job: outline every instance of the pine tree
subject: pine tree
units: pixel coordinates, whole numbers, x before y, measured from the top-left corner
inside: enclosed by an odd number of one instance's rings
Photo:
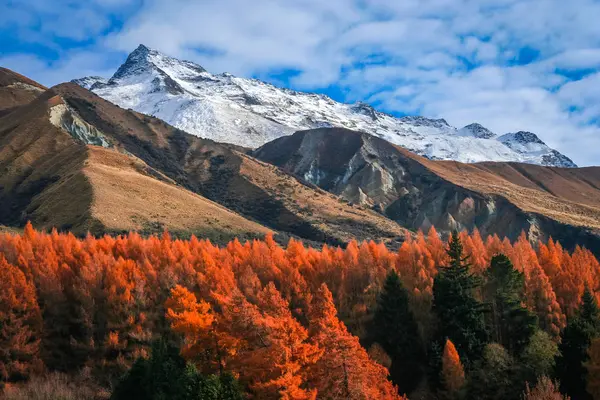
[[[433,310],[437,316],[438,322],[438,329],[437,336],[438,340],[450,339],[456,347],[464,364],[468,367],[479,358],[484,347],[488,340],[488,333],[485,326],[484,315],[484,308],[481,302],[475,298],[474,293],[481,283],[479,279],[470,273],[470,265],[468,261],[468,256],[464,255],[463,248],[458,233],[454,232],[449,242],[448,254],[450,262],[447,266],[441,266],[439,273],[434,280],[433,291],[434,296],[433,305]]]
[[[525,298],[524,299],[525,283],[524,274],[516,270],[507,256],[502,253],[493,257],[489,268],[486,272],[486,283],[484,289],[485,299],[490,305],[490,312],[488,316],[490,331],[493,341],[502,345],[513,355],[518,355],[528,344],[531,337],[537,329],[537,316],[524,306]]]
[[[409,308],[409,301],[408,294],[396,272],[392,270],[388,275],[378,301],[377,307],[371,327],[370,337],[384,349],[387,354],[391,357],[390,378],[398,386],[400,393],[410,393],[419,383],[422,376],[424,359],[424,352],[417,324],[413,314]]]
[[[560,355],[557,359],[556,366],[556,375],[560,382],[561,386],[561,391],[567,394],[576,400],[583,399],[591,399],[591,395],[586,391],[587,383],[587,373],[585,364],[589,359],[588,349],[589,349],[592,339],[600,334],[600,329],[599,310],[594,297],[590,291],[586,288],[582,297],[580,308],[573,319],[569,321],[566,327],[561,334],[561,342],[559,346]]]

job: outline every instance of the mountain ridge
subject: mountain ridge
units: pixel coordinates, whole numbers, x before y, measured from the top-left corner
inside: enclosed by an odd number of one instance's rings
[[[485,235],[496,234],[516,240],[524,230],[532,241],[553,237],[570,246],[580,243],[600,253],[600,167],[576,168],[547,167],[521,163],[490,162],[467,164],[454,161],[430,160],[376,137],[364,133],[335,128],[300,131],[264,145],[252,153],[255,157],[278,166],[283,169],[348,200],[375,209],[406,228],[426,230],[433,226],[443,232],[478,229]]]
[[[366,132],[408,149],[427,158],[468,162],[495,161],[511,161],[563,167],[577,167],[571,160],[542,142],[532,146],[517,146],[509,140],[500,141],[496,135],[475,122],[460,129],[452,127],[445,120],[413,116],[397,118],[377,110],[363,102],[348,104],[339,103],[324,95],[300,92],[275,86],[256,79],[239,78],[227,73],[213,75],[194,62],[177,60],[140,44],[108,81],[91,78],[73,80],[104,98],[124,108],[131,108],[144,114],[156,116],[185,131],[201,137],[251,148],[256,148],[278,137],[290,135],[296,131],[324,127],[339,127]]]

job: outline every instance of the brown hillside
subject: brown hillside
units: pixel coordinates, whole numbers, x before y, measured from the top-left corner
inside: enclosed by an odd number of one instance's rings
[[[63,84],[53,88],[80,117],[95,127],[112,143],[118,148],[136,156],[150,166],[184,187],[268,227],[312,240],[342,243],[351,238],[387,240],[403,236],[403,229],[392,221],[372,211],[359,206],[353,206],[333,195],[311,185],[307,185],[275,167],[258,161],[246,155],[235,147],[192,136],[157,119],[117,107],[75,84]]]
[[[568,247],[578,243],[600,251],[600,167],[567,169],[514,163],[496,163],[462,164],[457,162],[428,160],[376,137],[343,129],[316,129],[277,139],[255,151],[254,155],[291,173],[306,177],[323,188],[353,201],[373,207],[404,226],[416,229],[428,229],[432,224],[444,231],[455,229],[472,229],[477,226],[485,234],[497,234],[514,239],[524,230],[533,238],[552,236],[562,240]]]
[[[264,226],[314,241],[342,243],[352,238],[389,240],[402,237],[404,233],[399,225],[368,209],[350,204],[314,186],[305,184],[275,167],[258,161],[244,154],[243,149],[197,138],[174,128],[160,120],[121,108],[74,84],[61,84],[45,92],[30,104],[17,108],[0,119],[0,165],[6,172],[0,179],[0,207],[0,223],[18,225],[31,218],[41,227],[55,226],[80,232],[88,230],[98,233],[133,229],[154,231],[164,229],[219,235],[235,235],[264,234],[267,230]]]
[[[0,67],[0,116],[5,115],[15,108],[22,105],[28,104],[46,90],[46,88],[38,83],[24,76],[5,68]]]
[[[30,218],[38,227],[68,229],[80,234],[90,231],[96,233],[136,230],[148,232],[160,232],[166,228],[174,232],[193,233],[221,241],[227,240],[234,236],[253,237],[265,234],[269,230],[258,224],[250,221],[201,196],[186,190],[136,157],[120,152],[115,148],[86,145],[60,124],[56,126],[51,121],[54,112],[67,104],[57,92],[49,90],[28,105],[20,108],[0,119],[0,166],[3,172],[0,178],[0,223],[20,225]],[[61,122],[79,120],[67,112]],[[73,132],[85,125],[70,125]]]
[[[184,189],[168,178],[147,166],[143,161],[131,155],[127,156],[115,151],[96,146],[89,146],[89,156],[83,171],[93,188],[94,198],[91,209],[92,217],[111,229],[125,231],[133,229],[140,231],[160,231],[165,228],[177,232],[200,232],[203,237],[209,237],[220,242],[228,240],[235,236],[242,237],[264,236],[269,230],[201,196]]]
[[[515,163],[495,163],[463,164],[455,162],[439,161],[434,162],[424,159],[419,161],[445,179],[463,187],[483,193],[503,196],[524,211],[544,215],[563,223],[578,226],[600,229],[600,168],[596,167],[567,169]]]

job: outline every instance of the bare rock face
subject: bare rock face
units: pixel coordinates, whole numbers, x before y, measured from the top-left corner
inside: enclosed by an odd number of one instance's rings
[[[553,219],[551,213],[544,215],[531,212],[528,206],[547,195],[554,202],[567,202],[573,199],[558,199],[550,192],[530,192],[527,202],[503,195],[502,191],[510,186],[515,193],[529,190],[537,184],[536,190],[544,191],[545,185],[538,180],[525,178],[534,173],[556,180],[551,175],[558,173],[565,174],[565,178],[582,175],[589,179],[592,171],[568,170],[546,172],[547,167],[503,163],[485,164],[462,164],[454,162],[428,160],[383,140],[367,134],[336,128],[323,128],[298,132],[291,136],[278,139],[259,148],[252,154],[257,158],[273,164],[322,188],[356,203],[367,205],[407,228],[427,230],[432,226],[447,233],[453,230],[471,230],[476,227],[484,234],[496,234],[515,239],[524,231],[532,238],[554,236],[564,231],[564,221]],[[575,228],[580,231],[600,248],[597,233],[591,233],[583,227]],[[490,190],[484,186],[488,180],[497,180],[497,190]],[[517,176],[514,169],[528,168],[535,169]],[[595,217],[600,227],[600,207]],[[473,169],[469,172],[463,172],[467,166]]]
[[[508,225],[502,222],[497,208],[502,208],[503,216],[507,213],[517,214],[518,210],[512,209],[507,205],[499,205],[495,199],[470,192],[443,179],[390,143],[372,136],[341,129],[320,129],[300,132],[290,137],[281,138],[258,149],[254,154],[258,158],[276,165],[354,203],[369,205],[407,228],[427,230],[432,226],[445,231],[479,228],[492,233],[516,235],[521,229],[527,229],[527,219],[517,219],[516,224]]]

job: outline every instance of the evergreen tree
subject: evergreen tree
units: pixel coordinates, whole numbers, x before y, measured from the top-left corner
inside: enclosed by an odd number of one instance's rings
[[[559,346],[560,355],[558,357],[556,363],[556,375],[560,382],[561,386],[561,391],[569,395],[575,400],[585,399],[585,400],[593,398],[586,392],[587,382],[587,373],[585,364],[589,359],[588,349],[589,349],[592,339],[597,336],[600,332],[599,310],[594,297],[590,291],[586,288],[584,292],[579,310],[573,319],[569,321],[566,327],[561,334],[561,342]]]
[[[398,387],[400,393],[410,393],[418,385],[423,373],[424,351],[417,324],[413,314],[410,309],[408,294],[396,272],[392,270],[388,275],[378,301],[370,331],[370,338],[381,346],[391,359],[390,378]]]
[[[437,316],[438,322],[437,340],[442,342],[449,338],[454,344],[464,364],[468,367],[480,357],[483,348],[488,340],[488,333],[485,326],[484,315],[484,308],[481,302],[475,298],[474,292],[481,284],[480,280],[470,273],[469,257],[464,255],[463,247],[458,233],[454,232],[449,242],[449,247],[447,251],[450,260],[448,266],[441,266],[433,284],[433,310]]]
[[[525,300],[524,296],[525,284],[524,274],[516,270],[508,257],[502,253],[493,257],[489,268],[486,273],[486,283],[484,289],[485,300],[489,303],[490,311],[488,318],[490,331],[493,341],[502,345],[514,356],[519,355],[528,344],[531,337],[537,329],[537,316],[524,306]]]
[[[189,364],[179,355],[179,351],[176,347],[168,345],[165,340],[160,340],[153,345],[150,359],[139,358],[128,372],[118,384],[111,397],[112,400],[138,399],[143,400],[240,400],[244,397],[236,381],[230,374],[204,376],[199,373],[193,365]]]

